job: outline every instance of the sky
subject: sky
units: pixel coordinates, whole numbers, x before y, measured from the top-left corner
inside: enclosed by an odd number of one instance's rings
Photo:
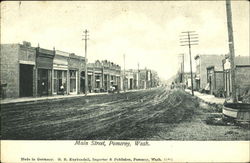
[[[162,79],[167,79],[176,74],[179,68],[178,54],[185,54],[185,71],[189,71],[189,58],[188,47],[180,46],[179,40],[182,31],[195,31],[199,36],[199,45],[192,46],[192,58],[198,54],[225,54],[229,53],[225,1],[116,1],[76,1],[72,2],[66,1],[54,1],[50,2],[46,1],[39,2],[35,1],[14,2],[6,1],[1,3],[1,43],[22,43],[22,41],[28,41],[35,47],[39,44],[41,48],[61,50],[79,55],[84,56],[84,49],[83,32],[85,29],[89,30],[88,51],[88,61],[93,62],[98,59],[102,61],[106,59],[120,65],[123,69],[124,65],[123,57],[125,54],[125,69],[137,69],[139,63],[139,68],[146,68],[156,70]],[[235,50],[235,55],[249,56],[249,1],[232,1],[232,8]]]

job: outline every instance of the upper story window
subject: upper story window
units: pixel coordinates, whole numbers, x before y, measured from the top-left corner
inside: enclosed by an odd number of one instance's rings
[[[76,71],[72,70],[70,70],[70,78],[76,78]]]

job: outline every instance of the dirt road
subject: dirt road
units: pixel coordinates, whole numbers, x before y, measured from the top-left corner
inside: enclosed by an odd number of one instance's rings
[[[162,132],[169,132],[173,130],[173,126],[181,122],[189,122],[197,112],[199,106],[199,102],[184,92],[167,90],[166,88],[157,88],[157,89],[137,91],[138,92],[129,92],[117,94],[112,94],[96,96],[78,97],[78,98],[32,104],[23,104],[12,106],[2,106],[1,113],[2,139],[41,140],[74,140],[78,139],[85,140],[91,139],[120,140],[150,139],[157,140],[163,140]]]

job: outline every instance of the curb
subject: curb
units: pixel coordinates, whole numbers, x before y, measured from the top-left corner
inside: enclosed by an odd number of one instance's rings
[[[194,97],[205,103],[209,105],[211,105],[217,108],[219,108],[223,107],[223,104],[211,102],[206,101],[203,99],[195,95],[194,96]],[[191,94],[189,92],[185,91],[186,93]]]
[[[4,103],[0,103],[1,107],[4,106],[9,106],[7,105],[14,106],[20,105],[31,104],[36,104],[43,103],[47,101],[47,102],[51,102],[60,101],[73,99],[77,98],[88,97],[95,96],[108,95],[108,93],[106,94],[100,94],[86,95],[88,96],[83,95],[73,96],[69,96],[53,98],[37,99],[35,98],[31,100],[24,101],[8,102]]]
[[[51,102],[67,100],[78,98],[80,98],[96,96],[108,95],[121,94],[125,93],[134,92],[141,91],[139,90],[131,90],[133,91],[129,91],[123,92],[125,91],[120,91],[119,93],[115,92],[117,93],[106,93],[108,92],[103,93],[89,94],[86,96],[84,94],[80,95],[69,95],[58,97],[55,96],[55,98],[49,98],[54,96],[48,96],[47,98],[43,99],[36,98],[25,101],[20,101],[6,102],[2,103],[0,100],[0,105],[1,107],[5,106],[6,107],[22,105],[31,104],[36,104],[43,103],[47,101],[47,102]]]

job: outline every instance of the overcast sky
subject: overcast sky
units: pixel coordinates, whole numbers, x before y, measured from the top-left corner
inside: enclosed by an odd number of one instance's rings
[[[131,2],[98,1],[86,2],[81,1],[69,2],[35,2],[27,1],[25,2],[1,2],[1,43],[20,43],[24,40],[31,42],[32,46],[37,46],[38,42],[42,48],[53,49],[54,45],[57,50],[75,53],[84,56],[84,50],[83,31],[87,28],[90,32],[90,39],[88,43],[88,58],[90,62],[98,59],[102,60],[106,59],[115,62],[123,67],[123,54],[126,54],[126,68],[137,68],[137,63],[140,62],[140,68],[150,68],[156,70],[160,76],[166,79],[176,73],[179,65],[177,60],[178,54],[185,53],[186,71],[189,71],[188,60],[188,47],[181,47],[179,41],[179,37],[182,31],[196,31],[199,35],[199,45],[192,48],[193,57],[197,54],[223,54],[228,53],[226,14],[225,1],[208,2],[204,1],[189,1],[185,2],[181,1],[177,2],[171,1],[165,2],[161,1]],[[235,51],[236,55],[249,56],[249,1],[234,1],[232,5]]]

